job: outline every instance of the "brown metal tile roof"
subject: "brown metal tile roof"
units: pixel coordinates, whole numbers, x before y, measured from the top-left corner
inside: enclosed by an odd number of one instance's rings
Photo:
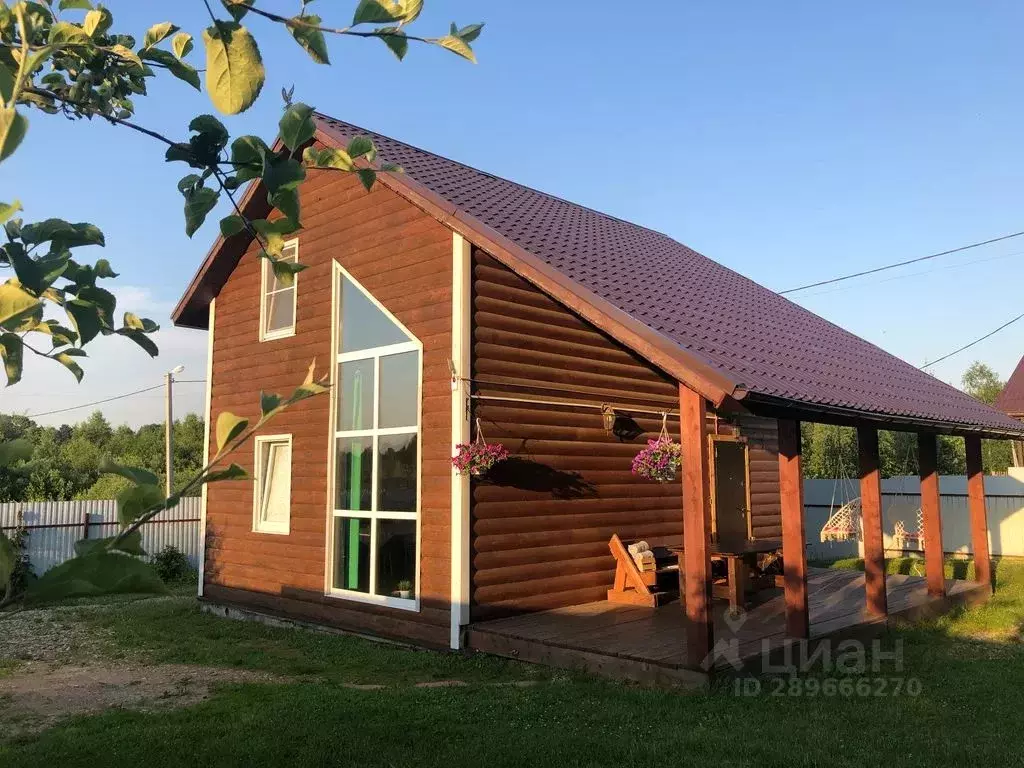
[[[324,115],[316,115],[320,134],[344,143],[354,135],[370,135],[383,159],[401,165],[407,178],[450,206],[446,212],[475,231],[496,233],[556,272],[564,282],[577,285],[641,324],[648,339],[680,352],[699,368],[705,367],[715,379],[736,385],[734,396],[751,402],[843,417],[889,420],[908,426],[999,434],[1024,434],[1024,425],[748,279],[660,233],[569,202]],[[174,314],[177,322],[197,325],[198,311],[213,296],[232,265],[217,264],[218,250],[228,250],[227,263],[241,255],[217,244]]]
[[[985,430],[1022,432],[1022,425],[947,384],[664,235],[489,174],[395,140],[322,115],[319,128],[342,139],[363,133],[372,137],[384,159],[399,164],[410,177],[561,272],[709,364],[755,395],[789,403]]]
[[[1005,413],[1017,416],[1024,416],[1024,358],[1023,356],[995,403],[995,407]]]

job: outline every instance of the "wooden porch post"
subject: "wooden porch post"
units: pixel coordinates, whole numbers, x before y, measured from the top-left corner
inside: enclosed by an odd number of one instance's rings
[[[806,543],[804,517],[800,422],[795,420],[779,419],[778,425],[780,495],[786,626],[787,636],[798,638],[809,638],[809,624],[807,582]]]
[[[682,461],[683,544],[684,548],[683,561],[684,604],[686,615],[686,654],[688,665],[697,669],[703,665],[713,646],[713,627],[710,606],[711,596],[710,525],[710,482],[705,399],[680,383],[679,389]]]
[[[945,584],[940,493],[937,466],[937,439],[934,434],[918,433],[918,453],[920,476],[921,507],[924,530],[925,567],[927,579],[928,594],[937,597],[945,597]]]
[[[858,445],[865,570],[866,606],[869,613],[879,616],[886,616],[888,612],[886,591],[884,546],[882,525],[879,449],[877,429],[869,427],[857,427]]]
[[[968,496],[972,545],[975,561],[975,574],[977,582],[988,585],[991,589],[992,581],[991,563],[989,550],[987,518],[981,445],[981,440],[977,437],[965,437],[967,479],[968,477]]]

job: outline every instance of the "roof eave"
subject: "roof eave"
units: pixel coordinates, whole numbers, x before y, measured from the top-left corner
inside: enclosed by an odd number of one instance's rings
[[[924,431],[959,436],[971,436],[985,439],[1008,440],[1024,440],[1024,422],[1019,430],[969,425],[964,423],[863,411],[825,404],[794,401],[751,392],[744,399],[743,404],[750,410],[779,418],[789,417],[799,420],[854,426],[873,424],[880,428],[901,431]]]

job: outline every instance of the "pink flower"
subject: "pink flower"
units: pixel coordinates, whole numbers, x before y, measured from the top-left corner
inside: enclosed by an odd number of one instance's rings
[[[454,467],[461,474],[481,475],[488,470],[495,464],[508,458],[510,454],[503,445],[495,443],[494,444],[475,442],[456,445],[456,453],[451,460]]]
[[[681,445],[667,437],[663,437],[656,440],[647,440],[647,447],[637,453],[632,462],[632,472],[638,476],[664,483],[674,481],[681,461]]]

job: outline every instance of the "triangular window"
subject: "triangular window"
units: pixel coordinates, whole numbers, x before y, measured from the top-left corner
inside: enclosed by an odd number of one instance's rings
[[[350,278],[343,276],[341,282],[341,315],[339,352],[345,353],[388,346],[415,341],[399,324],[390,317]]]

